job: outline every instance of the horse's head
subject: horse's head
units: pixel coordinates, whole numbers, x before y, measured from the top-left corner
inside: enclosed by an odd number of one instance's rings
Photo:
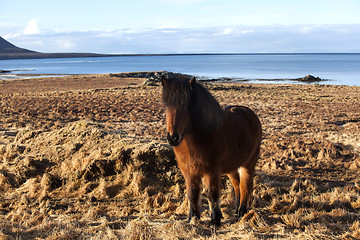
[[[183,139],[184,135],[189,128],[191,121],[189,106],[190,105],[192,89],[195,83],[195,78],[187,79],[167,79],[162,76],[162,83],[163,89],[162,93],[163,102],[165,106],[166,120],[167,135],[167,139],[170,145],[175,146],[179,145]]]
[[[178,146],[181,142],[183,138],[185,132],[190,120],[189,113],[187,109],[177,109],[173,107],[168,107],[165,109],[166,115],[167,139],[170,145],[174,146]]]

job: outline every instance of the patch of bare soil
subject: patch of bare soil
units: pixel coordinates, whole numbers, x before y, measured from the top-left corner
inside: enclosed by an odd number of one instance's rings
[[[7,80],[0,80],[0,93],[17,93],[42,92],[65,91],[78,90],[95,89],[114,88],[124,86],[132,85],[136,85],[142,82],[147,79],[139,78],[130,78],[118,77],[113,74],[90,74],[88,75],[72,75],[61,77],[51,76],[44,78],[31,78],[27,79]]]
[[[203,210],[201,221],[185,222],[188,209],[184,181],[178,169],[171,149],[165,140],[164,114],[160,98],[160,86],[127,85],[98,88],[94,90],[89,86],[61,91],[32,91],[43,80],[33,80],[31,89],[15,91],[1,89],[0,94],[0,239],[27,239],[31,238],[52,239],[223,239],[360,239],[360,233],[360,130],[360,88],[356,87],[317,85],[206,84],[222,105],[239,104],[251,107],[260,116],[264,131],[260,160],[257,166],[251,209],[241,220],[233,221],[234,206],[229,181],[224,177],[221,204],[224,217],[221,228],[215,229],[209,225],[210,217],[205,193],[202,199]],[[93,78],[94,84],[100,84],[106,75]],[[67,83],[68,78],[57,78],[59,82]]]

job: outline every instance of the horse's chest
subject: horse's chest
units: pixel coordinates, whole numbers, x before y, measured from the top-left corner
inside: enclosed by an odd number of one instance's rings
[[[174,151],[178,165],[182,171],[189,172],[191,172],[195,174],[200,174],[208,171],[213,167],[215,167],[215,165],[211,159],[211,157],[205,152],[200,152],[199,149],[194,149],[187,147],[180,147],[182,146],[174,148]]]

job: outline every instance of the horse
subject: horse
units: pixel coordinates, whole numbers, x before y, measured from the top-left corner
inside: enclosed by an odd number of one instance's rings
[[[185,180],[189,204],[188,223],[194,218],[200,219],[200,195],[203,181],[204,181],[210,205],[211,219],[210,224],[220,227],[222,215],[220,205],[221,175],[226,174],[230,179],[235,197],[235,216],[240,219],[248,210],[248,205],[253,186],[253,181],[255,170],[255,166],[258,160],[262,135],[262,130],[260,121],[256,114],[249,108],[244,106],[228,106],[221,108],[218,102],[202,84],[193,77],[167,77],[161,76],[162,98],[166,117],[167,141],[173,148],[177,163]]]

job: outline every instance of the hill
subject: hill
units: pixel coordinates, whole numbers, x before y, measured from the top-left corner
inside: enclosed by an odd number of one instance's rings
[[[0,36],[0,54],[32,54],[36,53],[38,52],[28,50],[26,49],[20,48],[7,41]]]
[[[4,39],[0,36],[0,60],[11,59],[21,59],[42,58],[65,58],[86,57],[98,57],[109,56],[107,55],[102,54],[86,53],[44,53],[33,51],[18,47]]]

